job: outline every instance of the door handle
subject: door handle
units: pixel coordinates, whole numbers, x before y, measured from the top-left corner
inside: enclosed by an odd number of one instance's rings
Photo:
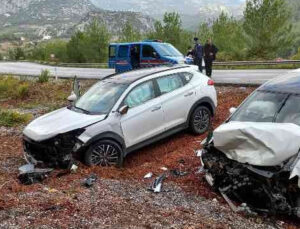
[[[190,92],[184,95],[186,97],[192,96],[194,93],[194,92]]]
[[[157,111],[161,109],[161,106],[157,106],[159,107],[155,107],[150,111],[154,112]]]

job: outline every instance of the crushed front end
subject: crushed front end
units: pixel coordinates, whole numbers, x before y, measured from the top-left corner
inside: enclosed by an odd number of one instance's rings
[[[66,169],[72,164],[74,151],[76,151],[76,147],[79,143],[77,137],[84,131],[80,130],[76,130],[68,133],[58,135],[50,139],[38,142],[33,140],[28,137],[24,135],[23,138],[23,146],[25,159],[30,163],[39,166],[44,166],[54,168],[61,168]]]
[[[238,203],[245,205],[253,211],[258,212],[262,212],[271,214],[292,215],[300,217],[300,195],[299,180],[298,176],[291,175],[299,163],[300,159],[300,153],[282,161],[280,164],[272,166],[253,165],[236,160],[230,159],[226,153],[218,149],[215,145],[213,138],[206,141],[201,152],[198,155],[201,159],[203,166],[206,180],[214,189],[220,193],[234,210],[239,208],[233,203]],[[236,149],[242,145],[235,144]]]

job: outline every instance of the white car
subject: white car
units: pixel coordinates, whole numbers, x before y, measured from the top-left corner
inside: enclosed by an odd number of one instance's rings
[[[70,106],[55,111],[36,119],[27,126],[24,131],[24,146],[25,156],[28,161],[34,164],[41,162],[60,167],[70,160],[70,155],[81,155],[87,165],[121,165],[125,156],[135,150],[184,129],[190,128],[193,133],[202,134],[208,130],[217,105],[217,98],[214,83],[211,79],[202,74],[193,66],[183,66],[161,67],[139,70],[109,76],[92,86],[86,93]]]

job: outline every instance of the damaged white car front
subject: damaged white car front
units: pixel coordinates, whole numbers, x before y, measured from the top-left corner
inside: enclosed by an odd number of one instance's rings
[[[277,214],[294,215],[300,218],[300,152],[300,108],[298,105],[300,101],[300,96],[293,91],[293,93],[289,93],[290,88],[284,90],[278,86],[272,91],[264,85],[256,91],[236,110],[226,122],[219,127],[207,138],[202,151],[198,151],[206,178],[209,184],[222,194],[225,199],[234,210],[238,209],[233,203],[235,202],[244,204],[252,210],[259,212],[267,212],[273,214]]]

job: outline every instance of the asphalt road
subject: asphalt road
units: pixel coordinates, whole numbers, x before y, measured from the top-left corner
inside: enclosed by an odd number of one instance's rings
[[[56,67],[26,62],[0,62],[0,74],[11,74],[15,75],[36,76],[40,74],[43,69],[47,69],[50,71],[52,76],[57,76],[61,78],[72,78],[76,75],[78,78],[87,79],[100,79],[110,74],[115,73],[113,69],[82,68]],[[266,69],[262,70],[213,70],[213,78],[216,83],[229,84],[261,84],[279,75],[282,75],[290,70],[274,69]]]

